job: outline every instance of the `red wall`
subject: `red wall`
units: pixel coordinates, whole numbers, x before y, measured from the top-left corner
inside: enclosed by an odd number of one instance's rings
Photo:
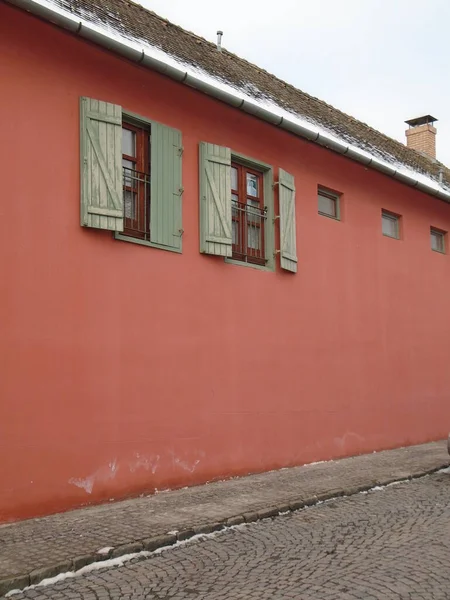
[[[450,256],[430,251],[429,225],[450,231],[450,207],[428,196],[121,59],[8,6],[0,4],[1,217],[0,221],[1,291],[0,520],[17,519],[148,491],[442,438],[450,427],[450,323]],[[113,240],[111,233],[79,227],[79,96],[104,99],[183,131],[183,251],[182,255]],[[299,273],[268,272],[224,263],[221,258],[200,255],[198,223],[198,143],[204,139],[253,157],[296,175]],[[317,215],[317,184],[343,192],[341,223]],[[403,214],[403,240],[397,241],[381,236],[380,208]]]

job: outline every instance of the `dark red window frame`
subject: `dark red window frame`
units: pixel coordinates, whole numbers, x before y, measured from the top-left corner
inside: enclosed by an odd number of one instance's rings
[[[232,189],[232,223],[233,231],[232,258],[239,261],[262,265],[266,265],[265,248],[265,232],[266,208],[264,204],[264,173],[233,161],[231,167],[237,170],[237,187]],[[247,185],[247,173],[256,177],[258,191],[257,195],[248,194]],[[254,233],[258,232],[259,248],[252,248],[248,233],[252,228]]]
[[[122,157],[124,161],[128,161],[133,164],[133,168],[125,166],[123,162],[123,169],[124,211],[125,209],[125,197],[126,193],[131,194],[133,199],[134,209],[134,218],[125,216],[124,221],[124,235],[145,240],[150,240],[150,131],[142,127],[124,121],[121,128],[135,133],[135,156],[130,155],[123,153],[122,147]]]

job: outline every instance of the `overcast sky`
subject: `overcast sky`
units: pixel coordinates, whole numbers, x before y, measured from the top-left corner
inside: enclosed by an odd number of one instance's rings
[[[450,0],[315,0],[228,0],[224,2],[209,0],[136,0],[171,21],[212,41],[216,41],[216,30],[224,30],[223,46],[310,94],[319,98],[404,143],[405,120],[429,113],[438,119],[437,158],[450,166]]]

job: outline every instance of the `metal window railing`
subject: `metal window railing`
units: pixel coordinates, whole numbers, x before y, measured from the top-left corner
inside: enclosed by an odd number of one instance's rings
[[[123,167],[123,194],[124,206],[125,228],[130,234],[143,239],[148,239],[150,231],[150,178],[149,174],[131,169],[127,167]]]
[[[246,204],[233,199],[232,200],[232,255],[234,259],[263,265],[266,263],[265,252],[265,223],[267,219],[267,207],[260,207],[259,202],[249,199]]]

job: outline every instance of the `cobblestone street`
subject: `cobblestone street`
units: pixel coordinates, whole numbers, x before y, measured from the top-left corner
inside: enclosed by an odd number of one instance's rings
[[[375,599],[442,600],[450,598],[450,473],[441,472],[410,482],[392,485],[385,488],[325,502],[296,512],[218,532],[207,538],[193,541],[148,557],[138,557],[120,567],[102,569],[13,595],[14,600],[33,598],[100,600],[110,598],[126,600],[151,599],[269,599],[280,598],[322,600],[347,599]]]

